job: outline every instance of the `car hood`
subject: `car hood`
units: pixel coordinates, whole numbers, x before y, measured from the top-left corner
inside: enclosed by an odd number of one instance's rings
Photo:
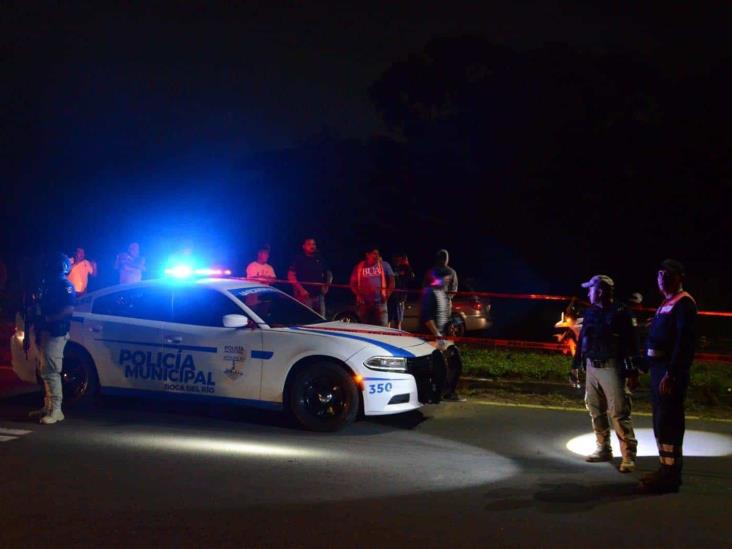
[[[356,323],[346,323],[339,321],[328,322],[295,327],[291,328],[303,332],[308,332],[340,338],[364,341],[366,343],[378,344],[385,347],[395,347],[404,349],[423,345],[425,341],[406,332],[395,329]]]

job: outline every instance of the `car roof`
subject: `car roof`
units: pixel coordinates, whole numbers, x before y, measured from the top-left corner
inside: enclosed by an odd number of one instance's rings
[[[159,278],[127,284],[123,284],[106,287],[90,293],[89,297],[97,297],[111,293],[130,289],[168,285],[172,287],[180,287],[203,286],[209,287],[220,290],[225,290],[247,288],[268,287],[267,285],[240,278],[219,278],[183,279]]]

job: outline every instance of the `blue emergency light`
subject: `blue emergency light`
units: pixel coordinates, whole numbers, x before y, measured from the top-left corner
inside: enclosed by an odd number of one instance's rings
[[[176,265],[176,266],[164,269],[165,275],[170,277],[182,279],[182,278],[199,277],[214,277],[231,276],[231,269],[209,268],[197,268],[195,269],[186,265]]]

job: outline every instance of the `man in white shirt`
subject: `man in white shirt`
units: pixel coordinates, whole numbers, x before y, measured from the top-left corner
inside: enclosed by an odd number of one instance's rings
[[[91,261],[85,258],[85,249],[78,247],[73,258],[73,264],[68,275],[68,279],[74,287],[77,296],[80,296],[86,292],[88,285],[88,276],[97,276],[97,265],[95,261]]]
[[[140,255],[140,247],[138,243],[134,242],[129,245],[127,252],[121,252],[117,257],[115,263],[115,269],[119,271],[120,280],[120,284],[125,284],[139,282],[142,278],[142,274],[145,269],[145,258]]]
[[[276,276],[274,268],[268,263],[270,251],[269,245],[263,245],[258,251],[256,260],[251,262],[247,267],[245,272],[246,278],[265,283],[270,283],[276,280]]]

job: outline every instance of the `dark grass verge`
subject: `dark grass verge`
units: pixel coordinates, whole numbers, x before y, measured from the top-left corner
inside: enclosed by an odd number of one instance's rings
[[[481,397],[499,402],[533,404],[574,408],[583,407],[583,391],[570,388],[567,379],[571,363],[571,358],[559,354],[530,351],[461,347],[464,364],[462,390],[467,396]],[[732,418],[732,364],[716,362],[700,361],[692,365],[691,385],[687,400],[687,414],[703,417]],[[640,386],[633,394],[635,411],[650,412],[649,375],[641,375]]]

